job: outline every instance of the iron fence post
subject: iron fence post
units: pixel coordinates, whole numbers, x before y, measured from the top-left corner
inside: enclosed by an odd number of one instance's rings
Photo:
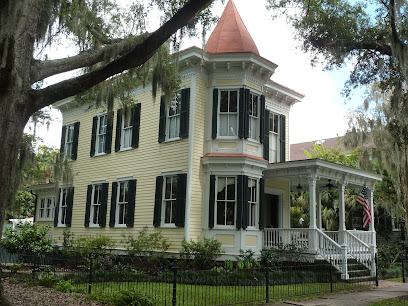
[[[333,272],[332,259],[330,256],[330,268],[329,266],[330,270],[329,274],[330,276],[330,291],[332,294],[333,290]]]
[[[90,255],[90,260],[89,275],[88,290],[88,294],[90,294],[92,290],[92,283],[93,279],[92,281],[93,275],[93,254]]]
[[[403,252],[401,257],[402,259],[402,278],[404,284],[406,282],[405,275],[405,266],[404,268],[405,255]]]
[[[266,303],[269,303],[270,302],[269,291],[269,265],[267,260],[266,265]]]
[[[375,282],[377,287],[379,286],[378,275],[378,257],[376,252],[375,257]]]
[[[36,276],[37,261],[37,257],[38,256],[34,255],[34,260],[33,267],[32,276],[34,280]]]
[[[176,306],[177,300],[177,269],[178,269],[177,265],[177,261],[175,258],[174,263],[172,268],[173,272],[173,293],[172,302],[172,306]]]

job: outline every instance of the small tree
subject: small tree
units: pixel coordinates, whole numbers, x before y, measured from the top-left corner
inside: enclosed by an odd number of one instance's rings
[[[27,223],[19,223],[15,229],[6,229],[5,234],[6,239],[2,241],[2,245],[9,253],[16,253],[26,255],[30,255],[43,256],[47,253],[52,252],[51,240],[46,237],[48,233],[50,228],[48,225],[44,226],[39,226],[39,225],[26,222]]]

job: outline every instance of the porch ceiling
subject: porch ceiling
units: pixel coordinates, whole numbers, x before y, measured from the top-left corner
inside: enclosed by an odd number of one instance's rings
[[[325,188],[328,183],[328,179],[331,179],[331,183],[335,186],[334,188],[338,187],[340,182],[346,183],[346,188],[359,188],[365,184],[366,184],[369,189],[373,188],[376,181],[381,181],[383,176],[358,169],[356,169],[320,159],[306,159],[308,160],[289,161],[289,162],[269,164],[267,168],[263,173],[265,179],[283,179],[291,182],[291,191],[296,191],[296,187],[299,183],[305,192],[308,188],[308,179],[314,177],[317,179],[317,183],[316,187],[319,189]]]

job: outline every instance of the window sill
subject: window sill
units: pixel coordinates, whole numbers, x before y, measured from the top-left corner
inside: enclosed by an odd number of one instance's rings
[[[127,147],[127,148],[120,149],[120,150],[116,152],[119,152],[128,151],[134,149],[131,147]]]
[[[51,222],[54,220],[52,219],[36,219],[35,222]]]
[[[115,224],[114,228],[126,228],[127,227],[126,224]]]
[[[98,228],[101,226],[98,224],[89,224],[89,228]]]
[[[176,224],[163,224],[159,227],[164,228],[175,228],[173,229],[178,228],[174,225]]]
[[[65,224],[58,224],[57,227],[62,228],[64,228],[68,226]]]
[[[163,142],[165,143],[168,143],[178,141],[183,139],[185,138],[175,137],[177,138],[167,139]]]
[[[100,156],[107,155],[106,153],[96,153],[95,152],[94,157]]]
[[[220,230],[237,230],[236,225],[215,225],[213,229]]]
[[[238,140],[241,139],[237,136],[223,136],[217,135],[216,139],[227,140]]]

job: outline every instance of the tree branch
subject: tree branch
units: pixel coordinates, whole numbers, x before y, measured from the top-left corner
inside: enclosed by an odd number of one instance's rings
[[[41,61],[35,61],[32,66],[30,79],[32,83],[34,83],[48,77],[61,73],[93,65],[104,60],[106,54],[110,53],[114,50],[122,50],[118,53],[118,57],[125,54],[135,45],[129,42],[136,37],[130,37],[112,45],[106,46],[100,49],[84,51],[74,56],[61,59]]]
[[[136,46],[126,54],[95,70],[75,78],[69,79],[39,90],[31,90],[30,95],[33,102],[32,107],[36,110],[68,97],[81,93],[112,76],[122,72],[127,69],[137,67],[143,64],[150,59],[159,47],[172,35],[179,29],[184,26],[199,12],[209,5],[214,0],[190,0],[187,4],[178,11],[173,17],[157,30],[150,35],[141,43]]]

